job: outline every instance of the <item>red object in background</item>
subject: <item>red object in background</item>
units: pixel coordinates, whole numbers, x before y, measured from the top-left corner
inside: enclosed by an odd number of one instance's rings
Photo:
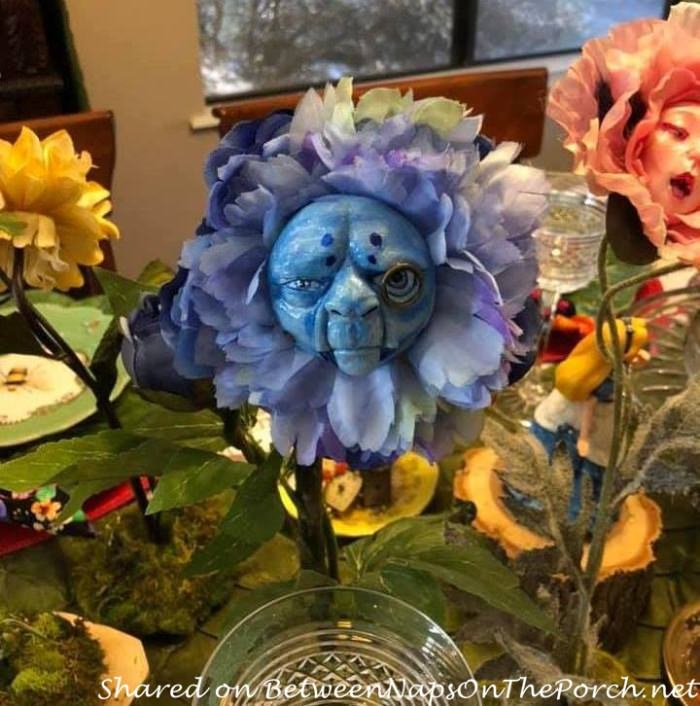
[[[635,293],[634,301],[638,302],[646,298],[660,293],[664,291],[663,284],[659,278],[655,278],[647,281],[640,286]]]
[[[40,532],[21,525],[9,522],[0,522],[0,557],[41,543],[52,539],[54,535],[44,532]],[[99,494],[87,501],[84,508],[89,521],[95,521],[133,501],[133,493],[128,483],[122,485]]]
[[[595,320],[591,317],[580,315],[574,315],[569,317],[556,314],[547,347],[541,357],[541,361],[547,363],[555,363],[563,361],[578,343],[582,339],[595,329]]]

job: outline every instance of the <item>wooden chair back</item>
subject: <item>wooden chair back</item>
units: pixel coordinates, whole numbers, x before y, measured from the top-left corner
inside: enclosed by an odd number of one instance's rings
[[[382,86],[399,88],[403,93],[411,88],[416,99],[434,96],[443,96],[463,102],[476,114],[484,115],[483,134],[498,142],[509,140],[523,144],[522,157],[534,157],[540,152],[544,127],[547,86],[547,71],[543,68],[470,72],[464,70],[426,76],[416,76],[357,83],[354,88],[355,99],[371,88]],[[219,130],[222,137],[237,121],[261,118],[274,111],[293,108],[302,96],[303,92],[289,92],[273,95],[244,98],[214,109],[214,114],[220,119]]]
[[[111,111],[95,111],[81,113],[55,116],[8,123],[0,123],[0,139],[13,142],[18,136],[23,126],[29,127],[42,139],[59,130],[65,129],[70,133],[77,151],[87,150],[92,156],[94,167],[89,177],[111,191],[116,155],[114,118]],[[101,244],[105,257],[102,267],[115,270],[115,263],[111,243],[105,239]]]

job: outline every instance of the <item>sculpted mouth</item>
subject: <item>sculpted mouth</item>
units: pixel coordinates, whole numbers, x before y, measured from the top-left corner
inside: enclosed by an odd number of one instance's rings
[[[331,349],[334,354],[351,354],[356,353],[361,354],[378,350],[381,347],[377,346],[367,346],[365,347],[343,348],[335,348]]]
[[[694,187],[695,177],[688,172],[670,178],[670,184],[673,196],[678,199],[682,199],[688,197],[692,192]]]

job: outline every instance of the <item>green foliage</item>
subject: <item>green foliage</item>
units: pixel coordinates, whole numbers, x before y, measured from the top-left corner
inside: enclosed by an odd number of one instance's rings
[[[119,318],[127,316],[137,306],[142,295],[151,292],[156,292],[158,287],[172,278],[174,272],[158,259],[147,264],[137,281],[130,280],[107,270],[97,269],[95,273],[108,299],[114,318],[103,336],[93,357],[90,367],[104,393],[109,394],[113,388],[117,377],[117,361],[121,350],[122,336],[119,326]]]
[[[105,669],[103,653],[98,643],[88,636],[83,621],[77,621],[74,625],[50,613],[43,613],[30,620],[0,620],[0,704],[15,706],[94,706],[100,703],[98,698],[99,684]]]
[[[249,558],[237,565],[234,571],[237,585],[245,589],[254,590],[273,583],[279,583],[293,579],[299,571],[299,557],[296,545],[292,540],[281,534],[277,534],[263,545]]]
[[[449,524],[440,516],[396,521],[375,535],[354,543],[347,548],[346,557],[354,582],[362,584],[370,575],[370,583],[383,586],[399,597],[405,597],[409,602],[416,603],[406,593],[411,582],[421,581],[426,591],[434,591],[435,579],[479,598],[496,609],[515,616],[528,625],[551,633],[555,629],[551,619],[520,589],[517,576],[494,556],[483,539],[469,528]]]
[[[122,338],[117,319],[113,318],[99,343],[90,363],[89,368],[96,380],[98,387],[106,397],[111,394],[117,379],[117,361],[120,355]]]
[[[576,305],[577,313],[595,317],[598,311],[601,296],[599,279],[594,278],[588,286],[574,293],[565,295]],[[639,266],[627,264],[617,257],[612,249],[608,249],[606,267],[610,284],[614,285],[639,273]],[[632,301],[635,293],[634,287],[622,291],[615,299],[615,303],[622,310],[626,309]]]
[[[623,475],[636,478],[629,490],[633,491],[639,486],[652,493],[667,495],[681,495],[691,493],[700,496],[700,376],[690,381],[685,392],[668,399],[639,429],[623,467]]]
[[[88,540],[63,536],[58,541],[69,562],[72,593],[82,615],[96,622],[109,624],[130,633],[142,636],[160,634],[189,635],[211,615],[212,611],[226,602],[233,588],[234,580],[230,572],[214,577],[184,577],[183,571],[194,553],[206,545],[216,532],[216,526],[228,508],[228,500],[222,496],[203,504],[164,514],[161,518],[169,535],[169,542],[157,545],[148,540],[144,525],[135,506],[114,514],[100,522],[98,539]]]
[[[175,273],[172,268],[167,265],[160,260],[156,259],[149,262],[138,276],[138,282],[144,284],[151,286],[159,287],[168,282],[172,279]]]
[[[390,562],[379,570],[369,572],[362,576],[358,585],[386,593],[403,600],[427,615],[440,625],[445,627],[447,618],[447,605],[445,596],[438,581],[429,573],[410,566],[402,566]]]
[[[219,635],[224,635],[228,632],[240,621],[255,610],[269,602],[283,597],[296,591],[319,587],[335,585],[334,581],[327,576],[303,569],[294,579],[268,584],[248,593],[233,601],[227,610],[219,630]]]
[[[83,502],[94,494],[115,486],[133,476],[161,475],[165,478],[172,473],[172,478],[166,480],[166,487],[177,494],[172,498],[167,498],[167,490],[160,493],[155,507],[173,507],[199,501],[241,481],[251,470],[250,465],[234,462],[213,452],[178,445],[164,439],[144,437],[122,430],[107,430],[92,435],[43,444],[32,452],[0,465],[0,486],[16,492],[23,492],[48,483],[57,483],[71,495],[63,510],[61,517],[69,517],[82,507]]]
[[[42,444],[30,453],[20,456],[0,465],[0,487],[16,492],[25,492],[47,484],[58,477],[61,472],[67,469],[76,468],[76,475],[83,469],[88,477],[91,470],[97,470],[104,463],[108,463],[123,454],[144,443],[144,439],[127,432],[110,430],[91,435]],[[122,480],[129,474],[122,471],[118,480]]]
[[[237,463],[218,457],[215,462],[205,462],[195,469],[186,464],[162,477],[159,481],[148,509],[149,514],[198,503],[229,488],[238,487],[250,474],[254,470],[254,466],[246,463]]]
[[[190,409],[182,410],[166,409],[145,399],[133,390],[128,390],[117,403],[116,410],[124,429],[140,436],[163,439],[185,446],[211,451],[221,451],[226,445],[223,436],[223,424],[219,416],[214,411],[203,409],[194,410]]]
[[[227,515],[222,522],[218,534],[208,546],[195,555],[187,571],[190,576],[204,574],[222,570],[235,565],[250,557],[255,551],[274,536],[283,526],[285,514],[279,495],[277,485],[282,463],[282,457],[274,451],[258,470],[250,474],[241,486]]]
[[[113,312],[116,317],[127,317],[138,305],[142,295],[149,293],[155,293],[159,290],[157,286],[129,279],[111,271],[100,268],[94,268],[95,274],[103,290],[109,301]]]
[[[68,591],[62,563],[51,545],[43,544],[0,558],[0,616],[3,611],[21,614],[29,614],[39,611],[48,611],[64,609],[68,602]]]

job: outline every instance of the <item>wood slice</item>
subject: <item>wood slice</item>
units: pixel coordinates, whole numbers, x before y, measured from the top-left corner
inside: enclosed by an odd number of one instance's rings
[[[654,547],[662,532],[661,511],[657,504],[642,493],[629,496],[624,502],[617,520],[609,531],[605,546],[602,566],[593,600],[593,619],[595,623],[602,619],[601,644],[609,651],[616,651],[631,633],[649,598],[655,558]],[[523,588],[533,590],[544,584],[563,604],[570,600],[571,587],[564,584],[560,575],[538,575],[537,567],[552,565],[547,561],[540,561],[544,553],[555,551],[552,539],[529,528],[519,522],[503,500],[505,491],[499,472],[506,472],[505,465],[491,448],[471,449],[465,453],[463,468],[454,476],[454,496],[460,500],[473,502],[478,510],[473,527],[497,543],[523,578]],[[587,560],[588,550],[586,546],[582,559],[582,567]]]
[[[143,645],[139,639],[110,627],[85,621],[85,627],[89,636],[99,644],[103,651],[106,671],[103,676],[105,680],[110,680],[107,685],[111,689],[118,689],[117,678],[121,679],[120,683],[127,687],[132,694],[140,685],[144,684],[149,674],[149,667],[147,657]],[[134,700],[123,691],[117,696],[113,696],[105,701],[106,706],[130,706]],[[71,623],[79,619],[75,614],[58,612],[55,614]]]

